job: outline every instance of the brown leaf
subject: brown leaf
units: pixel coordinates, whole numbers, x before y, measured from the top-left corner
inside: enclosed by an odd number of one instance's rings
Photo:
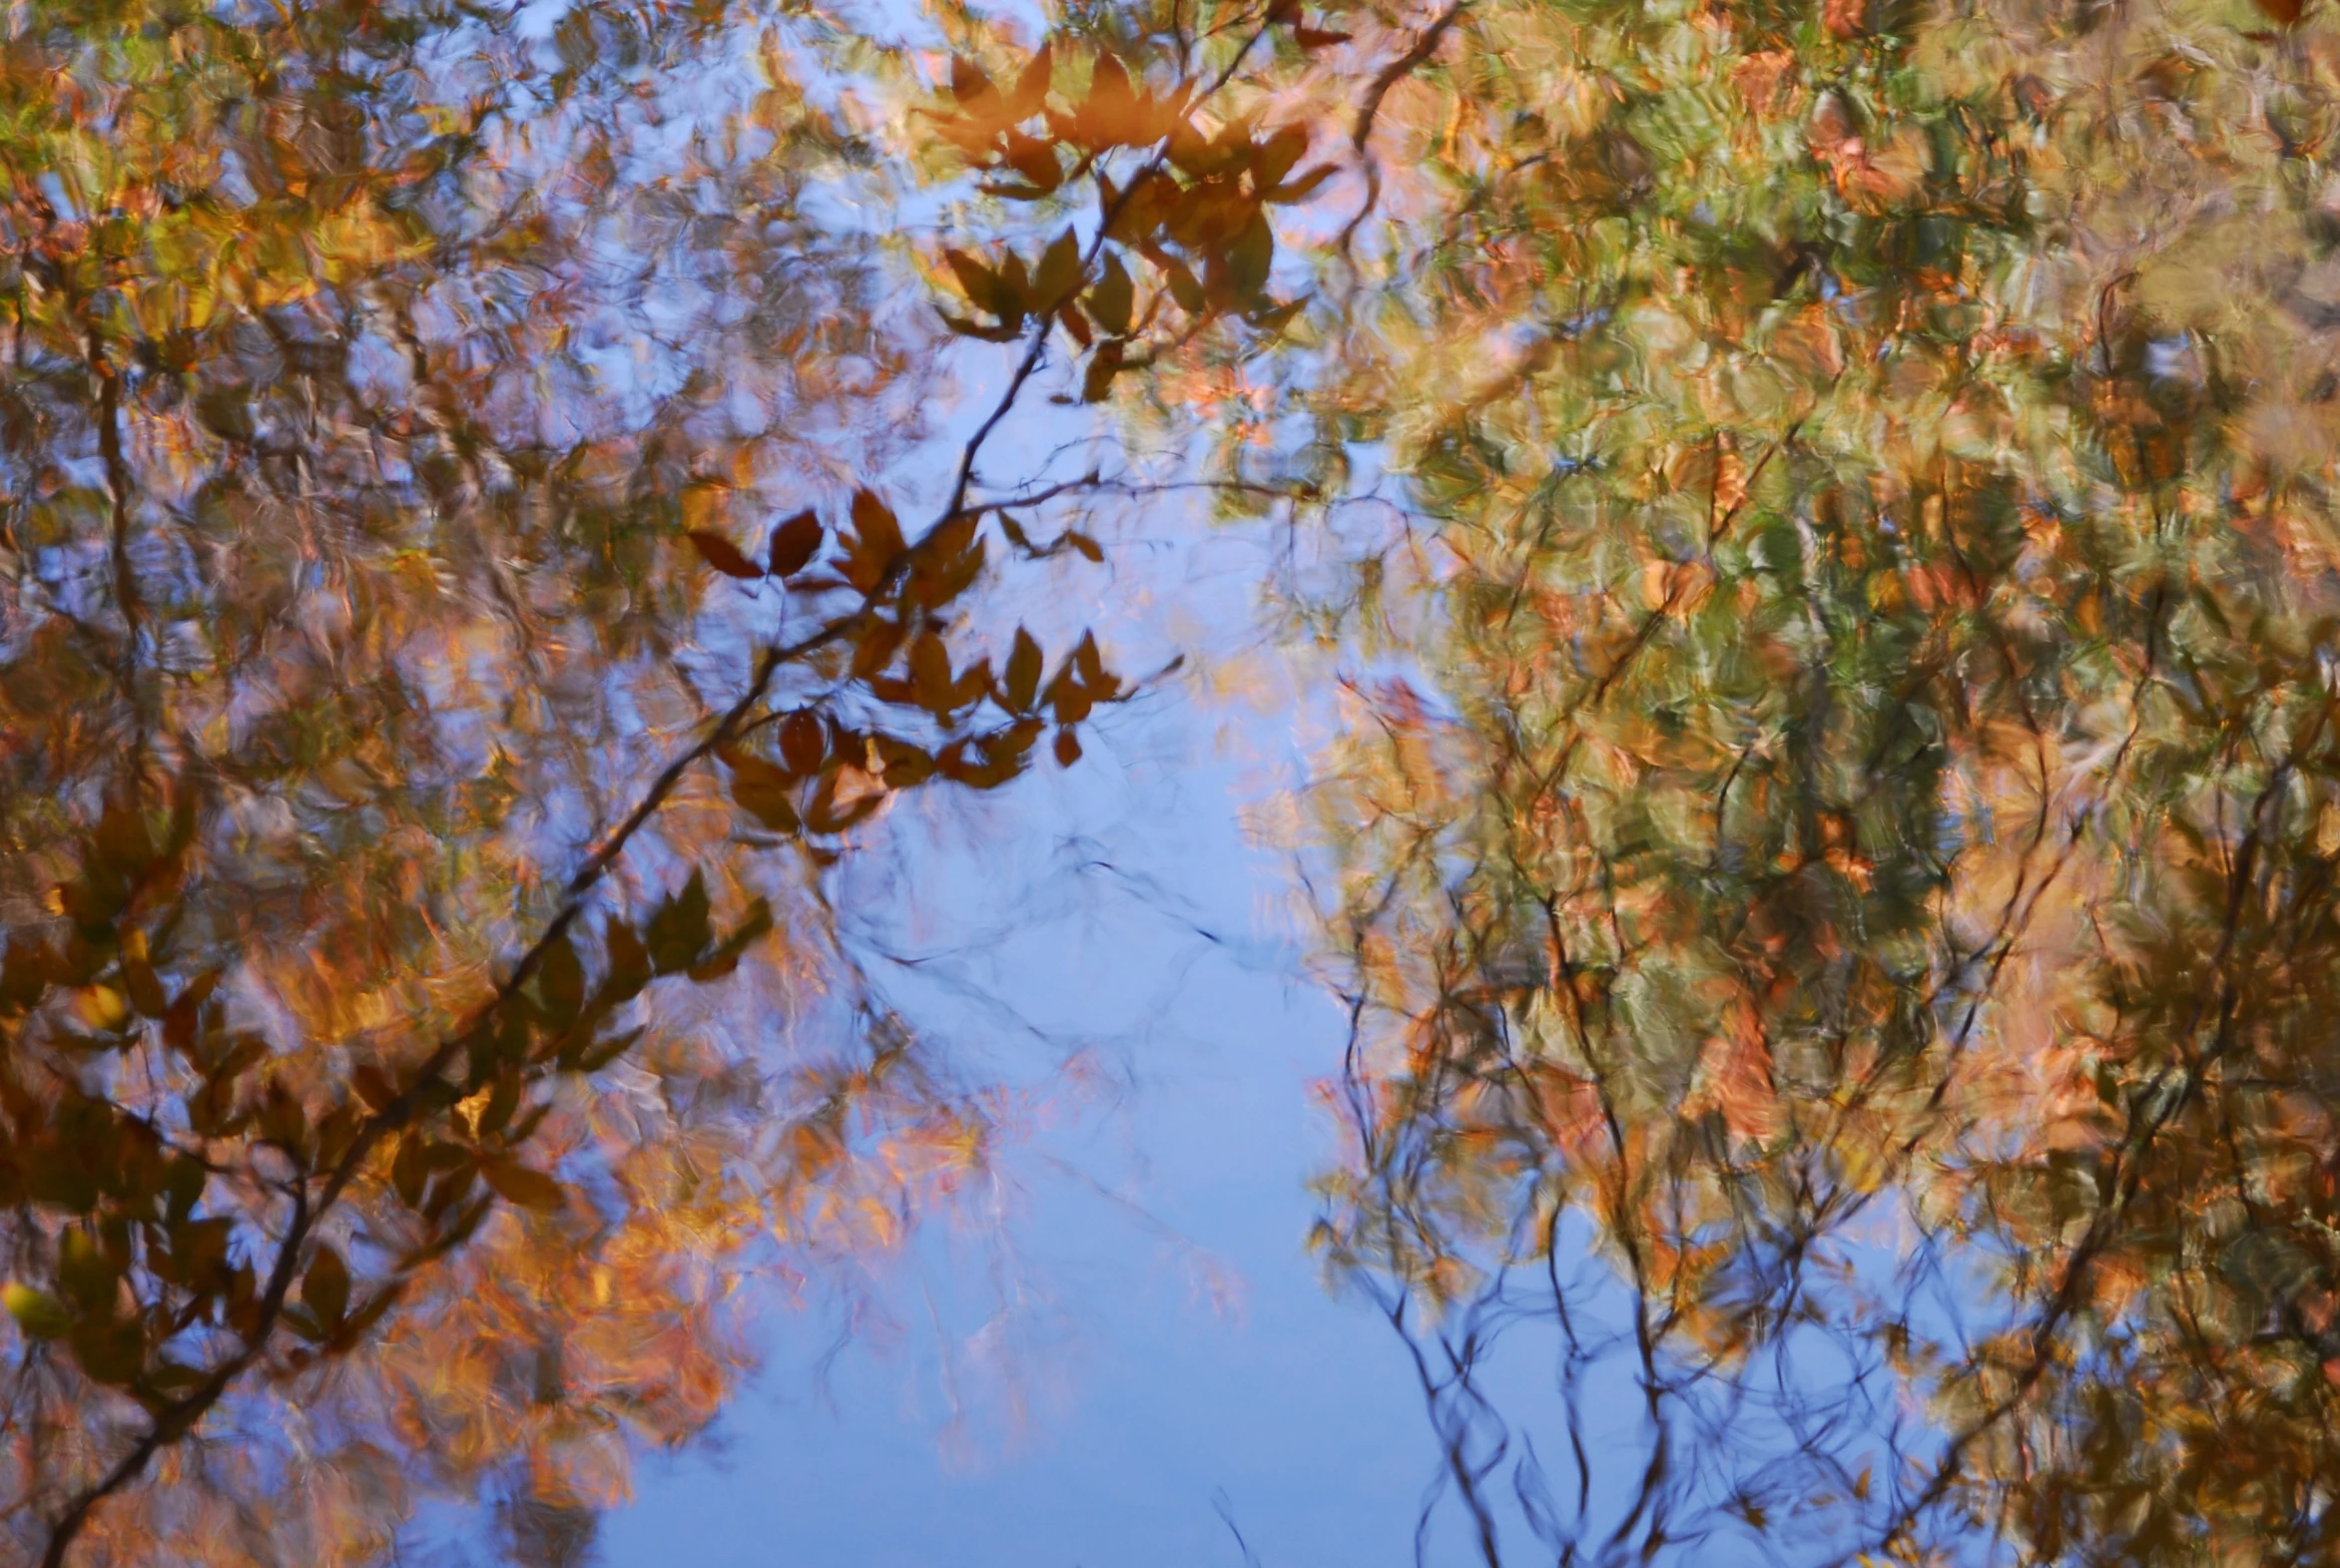
[[[875,590],[905,545],[894,513],[872,490],[857,490],[851,509],[856,532],[845,573],[854,586],[868,592]]]
[[[726,536],[707,530],[693,530],[687,536],[707,564],[725,575],[738,579],[758,579],[765,575],[764,570],[753,563]]]
[[[910,680],[919,705],[939,715],[946,715],[953,705],[952,671],[947,650],[941,640],[929,632],[920,635],[910,646],[908,661]]]
[[[387,1074],[377,1065],[372,1063],[360,1063],[351,1072],[351,1085],[359,1100],[370,1109],[378,1111],[392,1103],[396,1099],[397,1091]]]
[[[1075,233],[1068,228],[1048,246],[1034,273],[1032,283],[1032,308],[1041,311],[1051,310],[1076,290],[1081,282],[1081,259]]]
[[[350,1276],[338,1252],[330,1246],[320,1243],[313,1254],[302,1281],[302,1299],[328,1330],[338,1325],[345,1313],[350,1291]]]
[[[1025,629],[1018,627],[1006,667],[1002,697],[1005,706],[1016,714],[1029,714],[1036,699],[1043,670],[1043,652]]]
[[[971,101],[996,91],[991,79],[974,61],[963,56],[954,56],[951,62],[949,88],[954,98],[963,103]]]
[[[1035,194],[1044,194],[1056,190],[1062,182],[1063,172],[1053,144],[1018,133],[1009,133],[1004,162],[1024,179]]]
[[[492,1157],[481,1162],[478,1172],[490,1189],[508,1202],[536,1212],[551,1213],[562,1208],[566,1200],[562,1187],[553,1177],[502,1157]]]
[[[759,758],[742,756],[732,762],[732,793],[735,801],[775,832],[794,833],[801,825],[793,797],[795,781],[789,773]]]
[[[1008,97],[1008,112],[1011,119],[1020,122],[1040,112],[1052,82],[1053,53],[1052,42],[1044,42],[1018,75],[1016,82]]]
[[[1020,290],[1013,288],[1005,276],[964,252],[956,249],[945,249],[944,259],[966,296],[977,307],[1002,318],[1010,327],[1021,318],[1023,307]]]
[[[1087,403],[1101,402],[1109,395],[1112,379],[1123,367],[1122,344],[1117,340],[1106,340],[1096,348],[1084,373],[1082,398]]]
[[[661,975],[682,971],[698,958],[712,938],[710,901],[703,869],[695,867],[682,890],[661,900],[644,929],[643,942],[654,970]]]
[[[783,760],[792,774],[803,778],[819,771],[827,753],[827,731],[819,715],[809,710],[800,710],[789,715],[779,726],[779,745]]]
[[[784,578],[793,576],[804,569],[819,551],[823,542],[824,530],[817,514],[808,508],[776,526],[770,542],[768,555],[770,575]]]

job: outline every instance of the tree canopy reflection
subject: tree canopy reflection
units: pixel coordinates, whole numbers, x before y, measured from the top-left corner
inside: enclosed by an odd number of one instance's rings
[[[2338,42],[2293,0],[2082,3],[1173,5],[869,18],[745,4],[212,6],[61,0],[11,12],[0,57],[8,373],[1,399],[0,1195],[6,1197],[8,1541],[28,1561],[376,1561],[428,1501],[493,1499],[517,1556],[574,1561],[636,1448],[704,1427],[747,1361],[736,1284],[885,1249],[989,1158],[984,1096],[858,977],[829,896],[887,803],[1080,763],[1083,726],[1142,686],[1088,636],[1047,648],[1003,610],[1002,587],[1100,563],[1087,513],[1177,483],[1292,542],[1270,606],[1344,691],[1300,852],[1353,1026],[1318,1250],[1406,1338],[1459,1515],[1484,1560],[2309,1562],[2333,1555],[2337,1160],[2328,1110],[2340,820],[2332,510]],[[1488,1385],[1486,1357],[1528,1318],[1557,1346],[1548,1405]]]
[[[1340,880],[1325,904],[1357,1021],[1346,1103],[1356,1155],[1327,1185],[1326,1258],[1369,1290],[1414,1346],[1457,1498],[1484,1544],[1539,1560],[2321,1562],[2334,1550],[2334,1135],[2329,1113],[2335,798],[2329,272],[2331,42],[2294,8],[1860,5],[1803,8],[1472,5],[1379,131],[1404,178],[1358,234],[1303,459],[1334,473],[1360,437],[1385,443],[1410,510],[1301,609],[1405,649],[1413,669],[1358,678],[1323,789]],[[1555,1405],[1499,1398],[1481,1372],[1494,1335],[1528,1314],[1557,1324]]]

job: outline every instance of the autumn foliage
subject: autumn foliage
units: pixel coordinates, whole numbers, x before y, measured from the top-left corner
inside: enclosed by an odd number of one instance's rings
[[[297,7],[44,6],[12,23],[0,72],[7,182],[6,606],[0,629],[0,1174],[15,1342],[7,1420],[12,1538],[33,1559],[265,1561],[373,1559],[428,1496],[495,1499],[522,1554],[557,1558],[622,1484],[630,1444],[683,1438],[711,1417],[744,1357],[726,1302],[739,1279],[886,1242],[985,1157],[980,1105],[865,994],[826,932],[825,872],[903,790],[999,787],[1131,691],[1090,636],[1056,652],[979,610],[995,562],[1100,555],[1088,536],[1033,537],[1047,497],[987,488],[977,460],[1030,382],[1050,328],[1084,291],[1102,326],[1100,389],[1160,314],[1118,261],[1052,247],[1037,276],[956,258],[1023,361],[938,488],[902,480],[939,367],[930,314],[885,311],[878,238],[830,233],[802,209],[809,184],[873,161],[866,134],[807,96],[827,68],[748,10],[575,8],[543,35],[518,11],[364,4]],[[1158,233],[1180,213],[1156,160],[1111,192],[1097,155],[1188,127],[1192,88],[1145,135],[1108,114],[1114,65],[1108,61],[1073,129],[1125,241],[1179,265]],[[1211,280],[1180,329],[1256,300],[1259,265],[1230,272],[1212,241],[1272,179],[1173,242]],[[941,100],[959,118],[993,112],[963,77]]]
[[[1168,4],[867,19],[717,0],[556,7],[54,0],[10,13],[0,54],[0,1265],[10,1318],[3,1539],[28,1561],[378,1561],[426,1501],[492,1504],[517,1555],[572,1560],[639,1448],[703,1428],[747,1362],[736,1290],[883,1250],[990,1157],[987,1101],[857,975],[830,897],[896,800],[1006,787],[1149,684],[1086,634],[1043,648],[1003,591],[1107,567],[1088,514],[1146,489],[1144,473],[1047,455],[1068,419],[1094,452],[1148,433],[1237,527],[1270,513],[1295,561],[1262,592],[1298,663],[1342,691],[1293,845],[1353,1027],[1317,1250],[1413,1348],[1447,1491],[1479,1557],[1625,1560],[2310,1562],[2340,1548],[2340,1179],[2328,1055],[2340,953],[2333,381],[2340,372],[2340,40],[2314,6],[1462,1],[1429,9]],[[1498,1337],[1532,1320],[1558,1348],[1551,1401],[1525,1409],[1483,1376]],[[1633,1411],[1632,1440],[1587,1438],[1587,1403]],[[891,232],[851,215],[916,204],[941,217]]]
[[[1337,481],[1364,440],[1405,483],[1358,502],[1295,610],[1412,658],[1358,674],[1322,779],[1327,934],[1357,1030],[1341,1098],[1355,1159],[1328,1179],[1322,1252],[1417,1347],[1454,1516],[1488,1563],[1530,1540],[1561,1560],[2307,1562],[2333,1552],[2334,1160],[2325,1031],[2336,946],[2330,315],[2322,310],[2335,53],[2319,24],[2211,5],[2144,13],[2017,5],[1635,8],[1533,4],[1466,7],[1448,47],[1384,109],[1382,223],[1358,230],[1309,438],[1284,447],[1287,469]],[[1558,1376],[1542,1403],[1486,1371],[1498,1339],[1539,1321]]]

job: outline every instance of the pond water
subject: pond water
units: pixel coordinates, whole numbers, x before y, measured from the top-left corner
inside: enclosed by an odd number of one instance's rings
[[[976,1209],[991,1223],[923,1228],[851,1305],[819,1296],[762,1322],[766,1366],[702,1444],[644,1465],[635,1502],[605,1519],[599,1546],[609,1563],[652,1563],[679,1549],[709,1566],[775,1563],[1161,1565],[1411,1561],[1419,1504],[1439,1465],[1406,1349],[1369,1303],[1338,1299],[1306,1245],[1319,1208],[1310,1188],[1339,1147],[1321,1089],[1340,1072],[1347,1030],[1340,1004],[1308,974],[1286,856],[1246,824],[1299,765],[1293,735],[1306,701],[1223,704],[1185,685],[1112,718],[1080,771],[1031,780],[1033,794],[981,834],[919,837],[914,858],[942,894],[924,913],[916,964],[890,966],[887,986],[922,1025],[1035,1096]],[[1157,649],[1257,649],[1249,621],[1262,558],[1257,538],[1176,506],[1152,508],[1114,591],[1090,609],[1145,605],[1145,620],[1111,629],[1134,669]]]
[[[0,26],[0,1552],[47,1568],[716,1564],[2047,1565],[2259,1568],[2340,1560],[2340,32],[2302,0],[2090,2],[1122,0],[1061,6],[668,0],[19,0]]]

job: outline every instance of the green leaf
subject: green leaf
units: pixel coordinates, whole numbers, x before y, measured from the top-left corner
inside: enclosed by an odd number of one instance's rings
[[[196,416],[212,433],[232,442],[249,442],[256,436],[257,428],[246,389],[234,386],[215,386],[200,391],[194,400]]]
[[[46,1293],[19,1283],[11,1283],[0,1289],[0,1303],[26,1333],[36,1338],[55,1339],[69,1332],[73,1323],[72,1313],[60,1300]]]

